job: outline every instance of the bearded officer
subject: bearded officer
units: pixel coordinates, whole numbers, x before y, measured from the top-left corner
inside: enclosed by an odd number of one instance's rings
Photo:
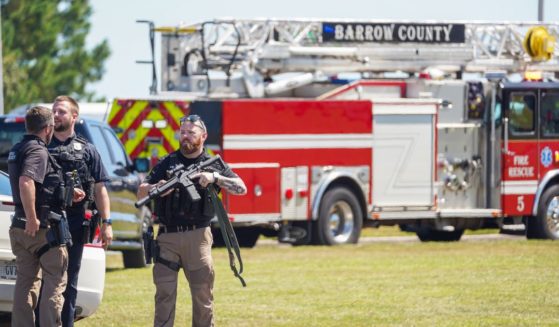
[[[153,279],[156,286],[154,326],[174,326],[178,271],[182,268],[189,283],[192,300],[192,326],[213,326],[213,295],[214,273],[211,251],[213,241],[210,223],[215,214],[207,187],[211,182],[235,195],[245,195],[247,190],[244,182],[227,165],[223,173],[202,172],[192,177],[198,181],[196,188],[201,197],[200,201],[192,203],[183,189],[170,192],[155,200],[155,214],[159,217],[160,225],[156,242],[159,248],[156,252],[153,273]],[[206,126],[199,116],[191,115],[181,118],[180,135],[180,149],[170,154],[155,166],[139,189],[137,198],[144,198],[152,188],[165,182],[167,171],[180,164],[187,169],[192,165],[210,159],[203,146],[208,134]]]

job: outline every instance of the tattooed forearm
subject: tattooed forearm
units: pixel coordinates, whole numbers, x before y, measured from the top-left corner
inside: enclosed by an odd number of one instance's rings
[[[232,178],[220,177],[217,183],[220,186],[227,190],[229,193],[237,195],[242,195],[246,194],[247,191],[243,181],[239,178]]]

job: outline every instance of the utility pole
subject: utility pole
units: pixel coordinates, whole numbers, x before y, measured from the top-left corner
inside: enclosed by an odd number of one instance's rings
[[[539,22],[543,22],[544,20],[544,0],[538,0],[538,20]]]

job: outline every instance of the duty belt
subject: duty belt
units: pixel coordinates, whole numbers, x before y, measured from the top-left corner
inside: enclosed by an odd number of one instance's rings
[[[209,226],[209,223],[204,223],[202,224],[184,224],[172,226],[165,226],[161,225],[159,226],[158,235],[166,233],[174,233],[179,232],[192,231],[198,229],[205,228]]]

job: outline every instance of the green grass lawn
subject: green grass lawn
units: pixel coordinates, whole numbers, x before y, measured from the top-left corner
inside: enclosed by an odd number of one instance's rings
[[[559,242],[510,240],[446,243],[381,243],[333,247],[299,247],[268,245],[242,250],[248,288],[243,288],[230,271],[225,249],[213,249],[216,268],[215,303],[216,323],[219,326],[559,326],[559,297],[556,286],[559,279]],[[154,289],[150,268],[124,270],[119,255],[109,255],[105,292],[101,307],[93,316],[77,323],[78,326],[152,326]],[[176,326],[190,326],[191,306],[189,291],[185,280],[181,277],[177,307]]]

